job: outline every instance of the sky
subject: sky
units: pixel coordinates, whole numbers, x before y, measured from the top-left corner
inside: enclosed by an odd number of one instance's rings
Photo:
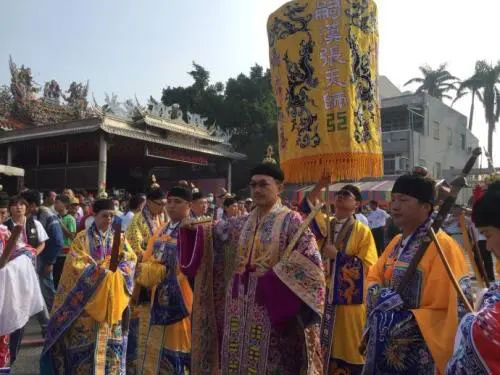
[[[241,73],[248,73],[251,66],[257,63],[265,67],[269,66],[266,26],[268,15],[286,2],[282,0],[91,0],[79,1],[53,0],[0,1],[0,84],[8,84],[10,80],[8,60],[10,54],[18,65],[24,64],[31,68],[35,81],[43,85],[45,81],[56,79],[65,91],[72,81],[90,81],[90,91],[102,105],[105,93],[117,93],[120,101],[137,96],[141,102],[151,95],[160,99],[163,87],[191,85],[192,81],[188,74],[193,60],[211,72],[211,82],[224,81]],[[418,67],[425,64],[435,67],[446,62],[452,74],[463,79],[472,75],[476,60],[484,59],[495,64],[500,58],[500,47],[498,43],[498,18],[500,14],[500,0],[376,0],[379,10],[380,57],[378,70],[403,91],[416,87],[403,85],[409,79],[420,75]],[[487,128],[482,105],[478,103],[473,126],[473,133],[479,137],[482,147],[487,145]],[[468,116],[470,105],[470,95],[455,103],[454,108]],[[494,136],[495,146],[500,149],[500,124]],[[495,155],[495,164],[500,166],[500,150]]]

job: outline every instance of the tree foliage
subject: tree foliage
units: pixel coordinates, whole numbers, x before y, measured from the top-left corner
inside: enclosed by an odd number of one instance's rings
[[[415,93],[420,93],[425,92],[434,97],[440,100],[446,98],[451,100],[453,98],[446,93],[452,90],[456,90],[456,85],[458,78],[452,75],[446,68],[446,64],[441,64],[436,70],[427,65],[419,67],[419,68],[424,78],[414,78],[405,83],[405,86],[411,84],[416,83],[420,84]]]
[[[244,161],[238,161],[234,168],[238,173],[233,174],[233,184],[235,190],[245,188],[248,181],[248,173],[251,167],[261,162],[265,155],[267,147],[271,144],[277,151],[277,137],[276,124],[277,114],[275,101],[272,93],[270,71],[258,65],[251,67],[248,75],[241,73],[235,78],[229,78],[225,85],[220,82],[210,84],[210,73],[200,65],[193,62],[193,70],[188,73],[192,76],[194,83],[187,87],[168,87],[163,90],[162,102],[168,106],[178,102],[183,110],[198,113],[208,118],[209,123],[216,123],[221,129],[229,131],[232,135],[231,142],[237,151],[247,155],[248,159]]]

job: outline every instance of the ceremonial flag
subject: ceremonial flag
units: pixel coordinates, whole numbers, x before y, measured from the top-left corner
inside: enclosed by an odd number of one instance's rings
[[[268,22],[268,31],[272,85],[278,108],[278,130],[280,162],[288,183],[315,183],[324,175],[331,175],[334,180],[357,179],[367,176],[381,177],[383,164],[380,129],[380,110],[378,88],[377,56],[378,50],[377,9],[373,0],[311,0],[289,2],[270,15]]]

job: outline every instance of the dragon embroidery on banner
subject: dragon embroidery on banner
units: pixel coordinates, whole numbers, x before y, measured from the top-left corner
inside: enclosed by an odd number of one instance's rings
[[[369,10],[369,0],[349,0],[350,8],[346,9],[345,14],[350,20],[350,25],[358,28],[362,31],[366,33],[372,33],[376,31],[377,27],[377,21],[375,9]]]
[[[350,49],[352,67],[350,80],[355,88],[356,104],[354,110],[354,123],[355,127],[354,138],[359,143],[365,143],[373,138],[369,126],[371,121],[375,120],[376,114],[377,101],[376,94],[376,79],[370,68],[372,62],[376,57],[376,52],[370,48],[366,53],[362,52],[357,39],[352,29],[354,27],[359,28],[362,32],[367,33],[375,32],[376,28],[376,16],[374,11],[369,11],[369,4],[368,0],[350,0],[351,7],[345,10],[346,15],[350,21],[350,29],[347,39]]]
[[[299,32],[307,32],[309,31],[308,27],[309,23],[312,19],[312,14],[306,15],[301,15],[307,7],[307,5],[291,4],[286,6],[286,10],[284,14],[287,18],[285,21],[276,17],[274,18],[272,27],[269,30],[269,46],[274,47],[277,40],[284,39]]]
[[[319,146],[320,138],[318,131],[317,115],[308,108],[308,104],[316,107],[315,103],[309,96],[308,92],[319,85],[318,79],[314,74],[315,70],[312,65],[312,60],[315,44],[312,39],[309,28],[313,15],[304,13],[308,5],[294,3],[286,5],[284,15],[286,19],[275,17],[272,21],[272,25],[269,29],[269,45],[276,52],[272,54],[271,63],[278,66],[281,61],[280,57],[275,48],[276,42],[298,33],[304,33],[308,37],[300,42],[298,62],[292,61],[287,51],[283,59],[286,65],[287,72],[288,88],[286,94],[286,110],[292,121],[292,131],[297,131],[297,145],[302,148]],[[280,146],[284,147],[287,141],[281,128],[280,137]]]
[[[318,86],[318,78],[314,77],[314,69],[312,65],[312,56],[314,49],[314,43],[310,34],[308,32],[308,40],[302,40],[300,44],[299,56],[300,56],[298,63],[290,61],[287,53],[285,53],[284,59],[287,69],[288,86],[287,93],[287,110],[292,122],[292,131],[297,131],[297,144],[300,148],[315,147],[320,144],[320,139],[318,131],[317,114],[312,113],[307,104],[311,104],[316,107],[316,105],[313,100],[309,98],[308,93],[309,90]]]

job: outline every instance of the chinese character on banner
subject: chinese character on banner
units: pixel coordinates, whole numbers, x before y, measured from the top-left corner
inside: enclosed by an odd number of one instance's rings
[[[329,87],[333,85],[336,85],[341,87],[345,87],[347,83],[341,82],[339,69],[335,68],[326,71],[326,79],[328,86]]]
[[[344,92],[336,92],[338,93],[329,94],[325,94],[323,97],[324,104],[326,110],[340,109],[344,109],[347,104],[347,99]]]
[[[323,65],[324,66],[329,65],[327,66],[331,66],[336,62],[343,64],[347,63],[346,62],[343,58],[341,54],[340,46],[338,45],[334,45],[333,47],[325,48],[321,48],[320,53],[320,58]]]
[[[340,0],[318,0],[315,12],[315,19],[318,20],[337,19],[340,15],[341,7]]]
[[[340,34],[340,30],[339,25],[338,23],[334,23],[332,24],[328,24],[324,27],[326,27],[325,34],[325,40],[327,43],[336,42],[340,41],[342,38]]]

